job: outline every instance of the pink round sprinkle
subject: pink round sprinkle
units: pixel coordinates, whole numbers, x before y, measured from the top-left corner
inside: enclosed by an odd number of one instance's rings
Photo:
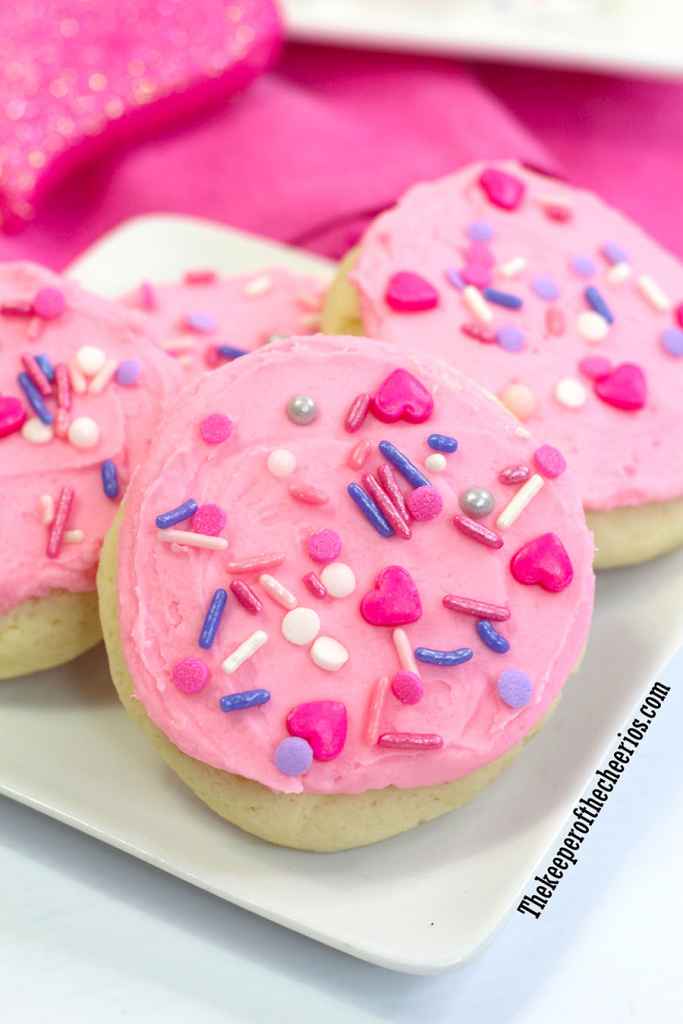
[[[202,660],[192,657],[188,657],[175,663],[172,670],[172,680],[178,690],[187,695],[200,692],[206,684],[209,676],[208,666]]]
[[[195,532],[211,536],[218,536],[226,525],[226,514],[220,507],[212,503],[208,503],[199,506],[192,519],[192,527]]]
[[[229,438],[232,430],[232,422],[229,417],[219,413],[215,413],[208,416],[201,422],[199,427],[202,438],[207,444],[218,444],[223,442]]]
[[[424,692],[423,684],[420,678],[417,674],[410,671],[399,671],[394,676],[391,683],[391,688],[394,695],[401,703],[412,705],[418,703],[422,699]]]
[[[417,521],[428,521],[438,516],[443,508],[443,499],[439,491],[435,488],[426,485],[416,488],[406,496],[406,504],[412,518]]]
[[[598,380],[608,375],[611,370],[611,364],[610,360],[602,356],[589,356],[582,359],[579,363],[579,369],[582,374],[592,380]]]
[[[548,478],[555,478],[561,475],[567,468],[566,460],[560,451],[553,446],[545,444],[539,447],[534,453],[534,462],[537,468],[542,475]]]
[[[63,292],[59,289],[52,287],[46,287],[39,290],[36,294],[33,301],[33,310],[36,315],[44,319],[53,319],[59,317],[64,311],[66,304]]]
[[[315,561],[319,563],[325,563],[334,561],[340,554],[342,547],[342,539],[336,531],[329,529],[322,529],[310,535],[307,541],[307,550],[310,557]]]
[[[481,263],[468,262],[461,271],[461,276],[464,282],[479,288],[487,288],[491,282],[491,272],[489,267]]]
[[[683,328],[683,301],[676,308],[675,315],[676,313],[676,319],[679,325]]]

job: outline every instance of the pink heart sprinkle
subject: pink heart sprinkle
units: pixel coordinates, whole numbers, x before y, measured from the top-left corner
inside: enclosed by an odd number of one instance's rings
[[[330,761],[340,754],[344,746],[347,733],[347,710],[342,702],[324,700],[300,704],[290,711],[285,722],[290,735],[302,738],[308,741],[312,749],[314,759],[321,761]]]
[[[525,193],[525,184],[519,179],[508,173],[496,168],[491,167],[483,171],[479,179],[479,183],[491,203],[503,209],[510,211],[517,209],[521,202]]]
[[[428,310],[433,308],[438,304],[439,296],[432,284],[415,272],[409,271],[401,271],[394,274],[389,280],[385,296],[386,303],[397,312],[415,312]]]
[[[20,400],[13,396],[0,396],[0,437],[5,437],[21,429],[26,419],[26,411]]]
[[[389,566],[381,571],[376,579],[374,588],[364,595],[360,605],[360,610],[363,617],[369,624],[380,626],[395,626],[407,624],[417,621],[422,616],[422,606],[418,591],[409,573],[401,566]]]
[[[587,356],[579,362],[579,369],[582,374],[592,380],[597,380],[606,376],[611,372],[612,366],[610,360],[602,356]]]
[[[421,423],[429,419],[433,411],[433,399],[431,394],[419,380],[404,369],[397,369],[386,378],[371,400],[371,409],[375,417],[386,423],[391,423],[402,419],[411,423]]]
[[[226,523],[226,515],[223,509],[212,503],[209,503],[199,506],[192,519],[192,527],[194,532],[212,536],[218,536],[224,528]]]
[[[645,376],[641,368],[637,364],[629,363],[623,363],[614,368],[608,375],[600,378],[594,382],[594,389],[596,394],[603,402],[625,411],[637,411],[645,405],[647,396],[647,386]]]
[[[568,586],[573,578],[573,569],[571,561],[559,537],[553,533],[546,533],[533,539],[521,547],[512,558],[510,564],[511,573],[518,582],[527,585],[540,585],[544,590],[555,593],[559,592]]]

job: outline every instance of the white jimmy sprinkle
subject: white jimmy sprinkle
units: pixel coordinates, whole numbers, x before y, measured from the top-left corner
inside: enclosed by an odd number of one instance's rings
[[[268,634],[262,630],[257,630],[233,651],[222,663],[222,668],[226,674],[232,674],[247,660],[253,656],[268,640]]]
[[[184,530],[174,529],[161,529],[157,531],[157,538],[166,543],[174,543],[190,547],[194,547],[215,550],[225,550],[228,546],[228,542],[226,538],[217,536],[212,536]]]
[[[82,542],[85,538],[85,532],[81,529],[66,530],[63,536],[64,542],[70,544],[77,544]]]
[[[276,578],[269,574],[263,574],[259,576],[259,582],[271,598],[283,607],[290,610],[296,607],[298,603],[297,598],[281,583]]]
[[[87,389],[87,382],[85,377],[74,361],[69,366],[69,373],[71,385],[73,392],[77,394],[84,394]]]
[[[672,305],[670,299],[653,278],[648,275],[641,275],[638,279],[638,286],[641,293],[650,303],[657,310],[663,312],[670,310]]]
[[[114,359],[108,359],[103,365],[99,371],[92,379],[89,386],[89,393],[93,394],[97,394],[101,393],[110,381],[116,371],[118,364]]]
[[[538,474],[533,474],[518,490],[497,518],[496,524],[499,529],[504,529],[514,524],[522,512],[543,487],[544,483],[543,477]]]
[[[503,276],[507,278],[513,278],[517,276],[525,270],[527,265],[527,261],[525,257],[518,256],[501,265],[498,269]]]
[[[269,275],[264,274],[247,281],[243,288],[244,295],[253,296],[258,296],[266,293],[272,288],[272,282]]]
[[[419,675],[418,667],[414,657],[413,651],[406,633],[401,627],[394,629],[392,635],[393,641],[401,668]]]
[[[466,305],[472,314],[484,324],[490,324],[493,320],[493,312],[479,290],[474,285],[466,285],[462,292],[463,299]]]
[[[608,281],[613,284],[619,284],[624,282],[631,276],[632,270],[631,266],[627,263],[622,261],[612,266],[607,272],[606,277]]]
[[[389,679],[387,675],[378,679],[372,690],[368,706],[365,735],[366,741],[370,747],[374,747],[377,742],[379,731],[379,725],[384,703],[385,694],[389,684]]]

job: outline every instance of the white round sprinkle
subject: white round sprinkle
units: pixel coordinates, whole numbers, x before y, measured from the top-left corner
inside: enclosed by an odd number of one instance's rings
[[[513,258],[499,267],[500,273],[507,278],[512,278],[517,276],[527,267],[527,261],[523,256]]]
[[[609,327],[608,321],[598,313],[591,310],[583,311],[578,317],[577,322],[577,328],[580,335],[587,341],[593,343],[598,342],[604,339],[608,333]]]
[[[321,571],[320,576],[321,581],[326,588],[330,596],[337,598],[343,598],[348,596],[353,593],[356,587],[356,580],[354,572],[347,564],[340,562],[334,562],[329,564]]]
[[[76,447],[85,449],[94,447],[98,444],[100,437],[100,429],[96,422],[90,417],[83,416],[75,418],[71,423],[68,430],[68,439],[71,444]]]
[[[322,669],[332,672],[341,669],[347,661],[349,657],[348,652],[344,646],[336,640],[327,636],[318,636],[310,650],[311,657],[315,664]]]
[[[578,379],[566,377],[559,380],[555,388],[555,398],[561,404],[569,408],[579,408],[585,404],[587,397],[587,391],[583,384]]]
[[[434,452],[427,456],[424,463],[427,470],[438,473],[439,472],[443,472],[447,467],[447,459],[442,453]]]
[[[606,276],[608,281],[613,284],[619,284],[624,282],[631,276],[632,270],[629,264],[625,262],[621,262],[612,266],[607,272]]]
[[[318,615],[313,609],[305,607],[298,607],[287,613],[283,618],[281,627],[283,635],[290,643],[301,646],[305,646],[313,642],[320,630],[320,619]]]
[[[32,417],[25,422],[21,430],[22,437],[27,441],[33,444],[45,444],[51,441],[54,436],[53,428],[36,417]]]
[[[294,453],[286,449],[275,449],[270,452],[267,459],[267,467],[271,474],[277,478],[283,478],[288,476],[295,470],[297,462]]]
[[[93,346],[86,345],[79,348],[76,354],[76,362],[79,369],[87,376],[94,377],[103,366],[106,360],[106,353],[100,348]]]
[[[78,528],[65,531],[63,539],[66,544],[75,544],[82,543],[85,538],[85,534],[83,530]]]

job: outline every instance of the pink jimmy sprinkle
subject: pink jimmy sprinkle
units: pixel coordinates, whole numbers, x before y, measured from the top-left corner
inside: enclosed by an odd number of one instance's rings
[[[40,393],[43,397],[47,397],[51,395],[53,390],[50,382],[32,354],[24,353],[21,357],[22,362],[29,377]]]
[[[495,332],[484,326],[472,323],[461,324],[460,330],[463,334],[485,344],[491,344],[496,342],[496,337]]]
[[[493,621],[505,621],[510,618],[511,613],[509,608],[491,603],[451,594],[444,596],[442,603],[447,608],[454,611]]]
[[[57,504],[54,517],[49,532],[46,553],[48,558],[56,558],[60,552],[67,523],[74,497],[74,489],[69,486],[63,486]]]
[[[499,482],[505,485],[514,485],[525,482],[529,478],[531,470],[528,466],[520,464],[507,467],[500,471],[498,476]]]
[[[345,419],[344,426],[347,432],[352,433],[358,430],[364,422],[368,413],[371,397],[369,393],[362,393],[355,397],[350,406]]]
[[[0,314],[7,316],[14,316],[21,317],[33,315],[33,305],[29,302],[16,301],[16,302],[7,303],[0,305]]]
[[[456,515],[453,520],[454,525],[464,534],[484,545],[494,549],[498,549],[502,547],[504,542],[500,535],[491,530],[480,523],[468,517],[461,515]]]
[[[545,202],[541,205],[547,218],[559,223],[565,223],[572,220],[572,212],[570,208],[562,203]]]
[[[387,463],[382,463],[377,470],[377,477],[382,487],[405,521],[408,522],[409,518],[409,514],[405,498],[393,472],[392,467]]]
[[[184,276],[184,283],[188,285],[196,285],[213,283],[218,278],[215,272],[211,270],[206,270],[198,269],[196,270],[187,271]]]
[[[296,500],[305,504],[319,506],[325,504],[329,501],[329,496],[319,488],[314,486],[300,483],[292,483],[289,487],[289,494]]]
[[[243,580],[233,580],[230,585],[230,589],[233,594],[242,607],[252,614],[257,614],[262,610],[263,606],[261,601],[255,592]]]
[[[327,595],[327,590],[315,572],[310,572],[303,577],[303,581],[310,593],[319,599],[324,599]]]
[[[373,447],[372,441],[367,440],[361,440],[354,446],[349,455],[347,462],[349,467],[356,470],[361,469],[367,460]]]
[[[62,438],[67,437],[70,421],[69,412],[64,408],[58,408],[56,412],[54,424],[54,432],[57,437]]]
[[[363,478],[364,486],[394,530],[396,534],[404,539],[410,539],[412,534],[407,522],[400,513],[398,509],[376,478],[371,474],[365,474]]]
[[[145,281],[140,284],[140,303],[142,308],[147,311],[153,311],[158,309],[158,305],[155,292],[153,287],[149,282]]]
[[[551,306],[546,309],[545,316],[545,324],[547,333],[556,336],[560,336],[564,334],[566,325],[565,317],[563,312],[559,307]]]
[[[377,743],[379,728],[379,724],[384,704],[387,689],[389,684],[389,678],[385,676],[378,679],[371,691],[367,712],[365,732],[365,737],[368,745],[373,746]]]
[[[240,561],[228,562],[226,565],[226,571],[230,574],[252,574],[264,572],[265,570],[279,566],[285,559],[285,554],[279,553],[268,553],[259,555]]]
[[[443,745],[443,738],[440,734],[395,732],[393,733],[385,733],[379,736],[377,743],[382,748],[401,751],[405,750],[409,751],[432,750],[441,749]]]
[[[57,404],[60,409],[67,410],[71,409],[71,396],[72,392],[70,371],[66,364],[62,363],[58,363],[55,367],[55,379],[57,399]]]
[[[683,327],[683,301],[676,308],[675,312],[677,323],[678,321],[679,326]]]

